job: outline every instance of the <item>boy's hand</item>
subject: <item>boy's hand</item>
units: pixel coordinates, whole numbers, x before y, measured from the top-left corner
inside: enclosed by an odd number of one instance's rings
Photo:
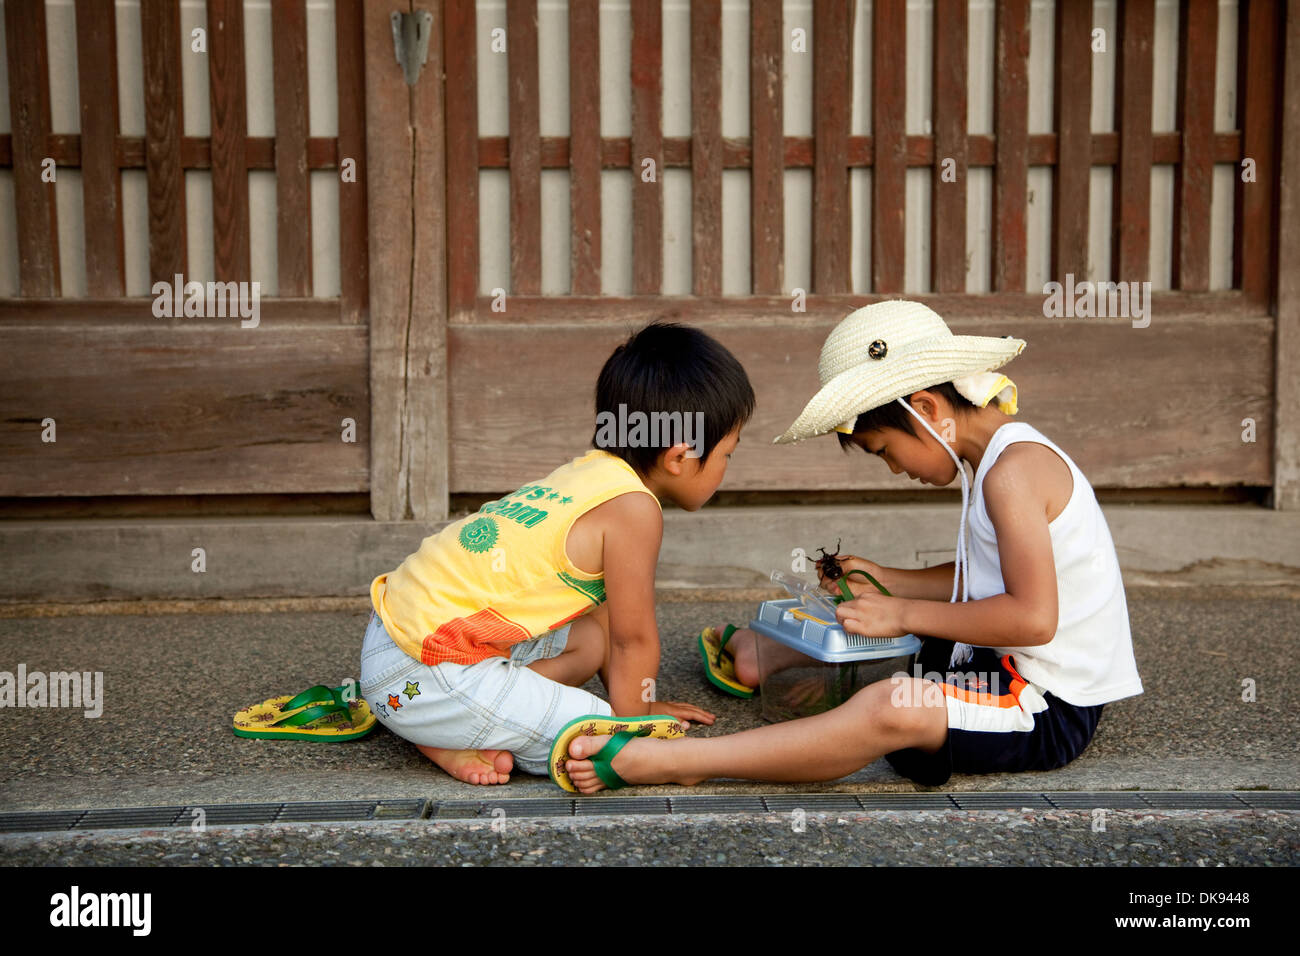
[[[845,601],[837,607],[836,616],[845,631],[869,637],[898,637],[910,633],[903,621],[903,614],[907,599],[885,596],[865,582],[870,589],[851,601]]]
[[[715,715],[688,703],[680,702],[654,701],[651,705],[651,711],[674,717],[687,722],[696,722],[706,725],[712,725],[716,720]]]
[[[880,581],[882,571],[881,566],[874,562],[855,556],[847,555],[836,558],[844,575],[853,570],[863,570]],[[872,593],[879,594],[875,587],[867,581],[860,578],[849,578],[847,582],[851,592],[856,596],[862,593],[864,589],[869,589]],[[825,575],[819,566],[818,573],[820,582],[823,588],[836,595],[840,593],[838,584],[839,578],[830,578]]]

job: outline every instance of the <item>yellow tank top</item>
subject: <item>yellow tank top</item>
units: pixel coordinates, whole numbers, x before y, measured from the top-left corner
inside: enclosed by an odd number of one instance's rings
[[[629,464],[603,450],[595,450],[562,466],[537,483],[527,485],[430,536],[396,570],[374,578],[370,589],[372,604],[395,643],[409,655],[430,665],[446,662],[472,664],[494,656],[508,656],[511,646],[558,628],[605,601],[604,574],[590,574],[574,566],[564,547],[574,520],[601,503],[628,492],[652,494]]]

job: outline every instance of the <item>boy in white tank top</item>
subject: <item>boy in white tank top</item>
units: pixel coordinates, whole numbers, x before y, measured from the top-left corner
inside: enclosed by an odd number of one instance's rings
[[[835,431],[841,442],[880,456],[897,473],[940,487],[960,478],[964,494],[955,563],[919,570],[889,569],[857,556],[838,559],[844,573],[867,571],[891,596],[852,580],[854,598],[839,605],[838,618],[847,631],[870,636],[927,635],[917,661],[920,676],[898,676],[866,687],[841,707],[812,717],[708,739],[614,741],[604,761],[599,754],[611,737],[578,737],[553,770],[584,793],[631,783],[696,783],[716,776],[789,782],[830,780],[853,772],[883,756],[901,773],[927,785],[942,784],[952,774],[1054,769],[1073,760],[1091,741],[1104,704],[1143,692],[1132,649],[1126,602],[1114,544],[1092,488],[1073,460],[1035,428],[1009,418],[1017,412],[1015,384],[994,371],[1020,353],[1026,342],[1008,337],[954,336],[938,316],[919,302],[889,301],[858,309],[832,331],[822,350],[819,372],[822,388],[778,442],[796,441]],[[728,628],[723,640],[739,684],[759,684],[753,632]],[[972,496],[963,460],[975,468]]]

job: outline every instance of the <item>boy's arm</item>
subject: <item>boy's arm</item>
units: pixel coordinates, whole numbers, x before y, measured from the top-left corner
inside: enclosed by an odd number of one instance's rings
[[[603,564],[609,611],[609,656],[606,674],[610,703],[616,716],[643,716],[649,714],[654,694],[643,695],[643,680],[657,680],[660,651],[654,604],[654,581],[663,526],[662,511],[647,495],[632,493],[615,498],[606,512],[606,522],[603,531]]]
[[[1019,455],[1013,455],[1009,448],[985,477],[982,486],[987,511],[995,529],[1005,593],[966,603],[931,600],[886,598],[872,588],[853,601],[842,604],[842,622],[855,624],[869,636],[882,629],[930,635],[978,646],[1032,646],[1048,643],[1056,633],[1058,613],[1058,585],[1047,517],[1047,502],[1043,484]],[[950,580],[945,598],[951,595]]]
[[[1047,643],[1055,636],[1058,620],[1058,584],[1047,516],[1048,507],[1044,481],[1036,475],[1031,462],[1017,449],[1008,449],[984,478],[982,486],[986,509],[995,531],[1005,593],[959,605],[916,601],[909,609],[908,618],[924,633],[981,646],[1033,646]]]
[[[919,598],[946,601],[951,597],[955,562],[919,569],[901,569],[882,566],[871,561],[853,556],[841,556],[838,561],[845,572],[856,569],[865,571],[874,577],[895,597]],[[875,591],[874,585],[859,578],[850,578],[848,584],[855,596],[867,590]],[[829,590],[839,593],[833,581]],[[823,578],[823,586],[829,582]]]

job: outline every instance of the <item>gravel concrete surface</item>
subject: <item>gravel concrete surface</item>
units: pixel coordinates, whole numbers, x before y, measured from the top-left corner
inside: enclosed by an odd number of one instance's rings
[[[339,799],[482,799],[484,791],[444,775],[406,742],[381,729],[361,741],[338,745],[246,740],[229,732],[234,710],[271,696],[357,676],[365,612],[339,611],[0,618],[0,669],[103,671],[103,715],[93,720],[72,709],[6,709],[0,713],[0,810],[116,807]],[[1266,811],[1174,811],[1141,815],[1140,822],[1099,836],[1070,814],[889,812],[852,815],[793,834],[788,820],[743,817],[515,821],[504,837],[482,822],[300,824],[211,830],[197,841],[188,832],[104,831],[0,837],[0,854],[14,862],[465,862],[860,862],[1268,863],[1295,865],[1296,813]],[[953,776],[941,791],[1300,789],[1296,643],[1300,605],[1294,598],[1179,596],[1130,598],[1131,627],[1145,694],[1107,706],[1094,741],[1076,762],[1050,773]],[[709,686],[702,673],[694,638],[705,624],[749,621],[755,603],[660,602],[659,623],[664,649],[658,692],[662,699],[688,700],[711,709],[719,720],[692,733],[722,735],[762,724],[758,702],[727,697]],[[913,792],[921,789],[881,760],[838,782],[794,786],[715,780],[689,793]],[[509,797],[567,797],[546,779],[517,773],[501,793]],[[627,794],[681,794],[680,787],[640,787]]]
[[[469,800],[482,792],[441,772],[408,743],[381,729],[359,741],[337,744],[250,740],[233,736],[229,719],[236,709],[277,694],[357,676],[365,613],[200,614],[0,619],[0,669],[103,671],[104,713],[96,720],[66,708],[0,710],[0,810],[141,806],[166,804],[413,797]],[[1133,599],[1129,610],[1144,694],[1106,706],[1095,740],[1074,763],[1053,772],[952,777],[944,790],[1300,789],[1300,722],[1296,709],[1300,667],[1295,651],[1300,625],[1300,602],[1292,599]],[[720,694],[704,679],[694,639],[704,624],[748,621],[755,604],[659,603],[659,622],[664,651],[658,691],[662,699],[688,700],[713,710],[718,723],[691,731],[703,735],[730,733],[762,724],[758,703]],[[833,785],[793,786],[713,781],[694,792],[913,791],[919,789],[882,760]],[[507,787],[509,797],[562,796],[548,779],[516,773]],[[1253,681],[1255,701],[1243,702],[1243,681]],[[636,793],[682,792],[678,787],[642,787]]]
[[[1300,860],[1300,811],[1108,811],[1101,831],[1092,813],[1025,811],[875,811],[831,814],[696,815],[689,818],[634,816],[594,819],[336,824],[277,824],[254,827],[209,828],[205,833],[162,831],[114,831],[0,836],[0,856],[5,862],[42,866],[85,865],[183,866],[292,865],[668,865],[675,866],[762,865],[856,866],[897,865],[1295,866]]]

